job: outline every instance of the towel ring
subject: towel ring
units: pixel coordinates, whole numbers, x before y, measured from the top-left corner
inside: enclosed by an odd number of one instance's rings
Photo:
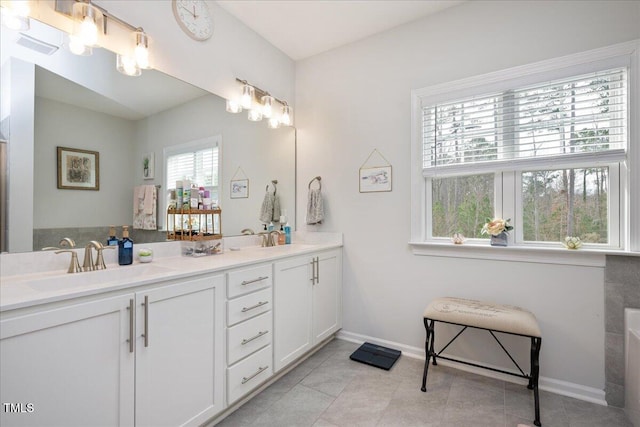
[[[277,189],[276,185],[278,184],[278,180],[273,180],[271,181],[274,188],[274,195],[276,194],[277,190]],[[265,191],[267,191],[268,193],[269,188],[269,184],[267,184],[266,187]]]
[[[319,185],[319,189],[321,190],[321,176],[316,176],[310,181],[308,186],[310,190],[313,182],[317,180]]]

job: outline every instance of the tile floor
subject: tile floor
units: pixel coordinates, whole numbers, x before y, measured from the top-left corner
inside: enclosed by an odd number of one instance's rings
[[[302,426],[325,427],[379,426],[488,427],[515,427],[519,424],[533,426],[533,395],[526,387],[472,374],[440,365],[430,369],[426,394],[420,391],[423,363],[416,359],[401,357],[389,372],[352,361],[348,357],[359,346],[337,338],[218,424],[221,427],[249,426],[298,427]],[[542,427],[615,427],[619,426],[632,427],[622,410],[593,404],[547,392],[540,391]]]

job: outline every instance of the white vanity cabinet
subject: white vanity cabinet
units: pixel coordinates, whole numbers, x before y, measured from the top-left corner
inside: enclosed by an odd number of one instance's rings
[[[223,383],[224,277],[220,275],[178,281],[132,293],[88,301],[74,300],[37,309],[18,310],[4,315],[0,325],[1,401],[14,404],[18,412],[0,410],[2,426],[54,426],[123,425],[130,426],[199,425],[223,409]]]
[[[340,329],[342,325],[342,249],[335,249],[289,259],[275,263],[274,288],[274,367],[277,372],[304,354],[314,346]]]
[[[0,426],[44,426],[133,425],[134,413],[134,353],[129,352],[130,324],[130,303],[135,297],[131,294],[79,303],[72,303],[59,307],[30,312],[4,319],[0,323],[0,365],[1,369],[0,398],[2,403],[14,404],[15,412],[0,408]]]
[[[273,301],[272,285],[273,281],[272,264],[269,263],[230,271],[227,275],[228,296],[227,313],[227,403],[231,404],[254,389],[265,381],[270,378],[273,372],[273,354],[272,350],[273,330],[273,319],[272,315]]]
[[[135,423],[136,427],[153,426],[200,425],[223,409],[223,339],[224,276],[219,275],[181,282],[136,293],[136,347],[135,376],[136,380],[135,399]]]

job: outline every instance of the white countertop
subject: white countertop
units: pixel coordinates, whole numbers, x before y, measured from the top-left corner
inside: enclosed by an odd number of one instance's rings
[[[136,260],[131,266],[117,266],[115,254],[104,253],[108,269],[103,270],[70,274],[65,272],[69,261],[69,254],[52,256],[52,253],[12,254],[3,254],[1,258],[3,275],[0,278],[0,311],[5,311],[80,297],[121,290],[155,283],[162,281],[179,279],[201,274],[215,273],[252,264],[274,261],[279,259],[343,246],[341,233],[307,233],[299,234],[293,244],[263,248],[255,245],[255,236],[225,239],[225,249],[223,254],[194,258],[179,255],[180,247],[178,242],[134,245],[134,252],[143,247],[151,247],[154,251],[154,260],[150,263],[141,263]],[[56,261],[56,270],[34,271],[33,265],[39,265],[36,258]],[[29,271],[29,274],[4,274],[4,272]],[[82,249],[78,249],[78,255],[81,260]],[[59,267],[62,259],[65,267]],[[230,250],[231,246],[240,250]]]

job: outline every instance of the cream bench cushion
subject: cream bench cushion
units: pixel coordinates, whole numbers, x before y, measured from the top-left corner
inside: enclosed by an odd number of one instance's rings
[[[474,300],[450,297],[442,297],[434,300],[427,306],[424,312],[424,318],[497,331],[533,337],[541,337],[541,331],[535,317],[531,312],[516,306],[506,305]]]

